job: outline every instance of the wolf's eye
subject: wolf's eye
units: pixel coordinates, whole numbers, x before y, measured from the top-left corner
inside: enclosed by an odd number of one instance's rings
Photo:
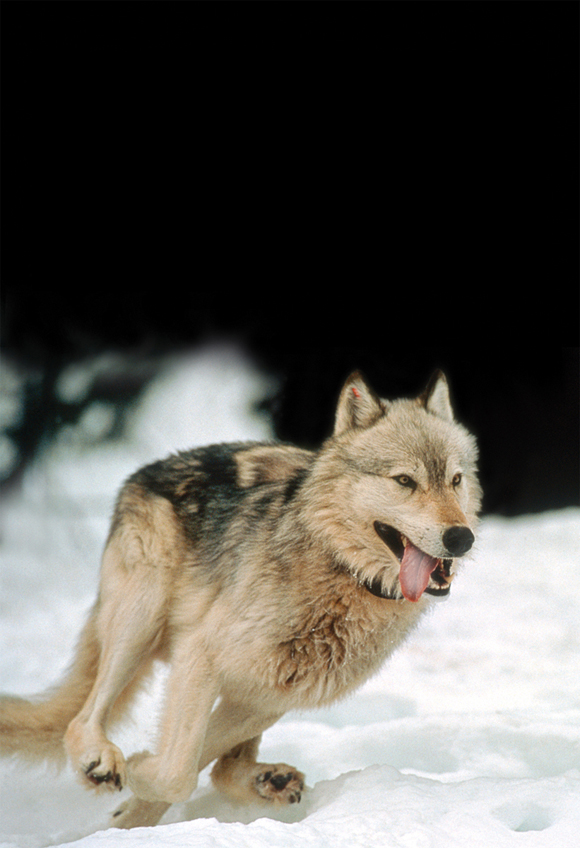
[[[456,473],[458,474],[455,474],[452,480],[452,484],[455,488],[456,487],[461,483],[462,479],[462,474],[460,473]]]
[[[414,480],[407,475],[400,475],[393,478],[399,485],[407,488],[414,489],[416,488],[416,484]]]

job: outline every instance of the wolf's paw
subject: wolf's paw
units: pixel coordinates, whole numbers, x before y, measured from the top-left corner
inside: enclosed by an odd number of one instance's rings
[[[304,789],[304,774],[285,764],[268,765],[258,764],[258,772],[254,779],[254,789],[263,799],[281,804],[292,804],[300,802],[302,793]]]
[[[79,760],[79,770],[91,787],[103,788],[111,790],[121,790],[126,783],[126,764],[122,752],[113,743],[106,743],[108,745],[86,751]]]
[[[167,763],[163,756],[151,754],[148,750],[133,754],[129,757],[127,763],[127,779],[129,787],[140,800],[156,803],[165,802],[170,804],[186,801],[197,786],[197,770],[184,770]]]
[[[156,825],[162,816],[170,806],[170,803],[160,802],[150,802],[140,799],[135,796],[131,796],[118,807],[112,814],[109,822],[109,826],[118,828],[127,829],[138,827],[147,827]]]

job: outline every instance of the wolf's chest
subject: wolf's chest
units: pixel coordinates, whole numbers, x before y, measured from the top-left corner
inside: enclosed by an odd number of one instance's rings
[[[331,701],[359,685],[378,668],[395,646],[389,636],[388,629],[376,626],[377,622],[370,615],[361,615],[338,600],[331,609],[325,608],[323,612],[309,617],[300,630],[277,646],[275,681],[276,688],[292,699],[296,698],[303,706],[320,704]],[[397,644],[404,634],[395,640]]]

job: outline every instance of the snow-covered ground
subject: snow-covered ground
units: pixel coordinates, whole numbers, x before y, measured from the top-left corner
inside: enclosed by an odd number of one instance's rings
[[[257,846],[451,848],[502,848],[508,846],[567,848],[580,845],[580,608],[577,597],[580,568],[580,509],[512,519],[485,518],[473,556],[453,585],[449,600],[439,604],[382,671],[350,699],[319,712],[290,714],[265,734],[260,754],[262,761],[286,761],[306,772],[309,789],[301,803],[282,811],[236,807],[215,793],[206,772],[190,801],[172,807],[156,829],[105,830],[108,813],[122,796],[94,796],[82,789],[68,769],[57,775],[50,767],[26,767],[16,762],[0,762],[0,844],[30,848],[76,841],[81,847],[210,846]],[[37,693],[56,681],[68,663],[83,619],[94,597],[101,551],[117,487],[136,466],[177,449],[218,441],[270,438],[269,422],[250,411],[269,387],[266,380],[237,349],[215,346],[169,362],[135,409],[123,442],[93,447],[92,436],[107,424],[107,407],[91,408],[77,427],[66,431],[27,472],[22,489],[1,504],[0,690],[20,694]],[[164,673],[160,668],[157,681],[135,710],[135,722],[117,737],[125,750],[145,747],[153,728]],[[78,390],[78,371],[64,377],[61,392]]]

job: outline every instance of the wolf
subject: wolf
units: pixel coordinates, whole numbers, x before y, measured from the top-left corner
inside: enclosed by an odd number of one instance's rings
[[[66,755],[86,787],[113,791],[128,786],[133,794],[114,811],[109,824],[123,828],[156,824],[171,804],[186,800],[195,788],[199,772],[215,760],[211,775],[214,786],[238,802],[298,803],[304,790],[304,775],[293,766],[258,762],[260,735],[290,709],[318,708],[346,695],[368,679],[413,629],[434,598],[447,596],[461,558],[472,548],[481,498],[475,437],[454,419],[446,377],[438,370],[418,397],[389,401],[379,397],[358,370],[347,379],[339,396],[332,435],[315,452],[279,442],[222,444],[181,452],[140,469],[127,480],[119,494],[103,556],[98,597],[83,630],[69,674],[51,693],[33,701],[5,695],[0,702],[0,745],[2,753],[34,758]],[[158,659],[171,664],[156,748],[126,757],[106,733],[123,715]]]

